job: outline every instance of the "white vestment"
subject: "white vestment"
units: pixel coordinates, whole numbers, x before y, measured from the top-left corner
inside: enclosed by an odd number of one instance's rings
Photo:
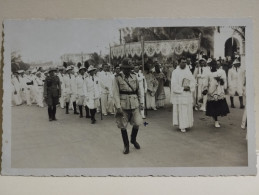
[[[188,67],[185,67],[185,69],[181,69],[179,66],[172,72],[171,89],[171,102],[173,105],[173,125],[179,125],[179,128],[182,129],[189,128],[193,126],[193,120],[194,122],[193,115],[193,100],[192,93],[195,89],[195,81],[193,76]],[[188,80],[189,82],[190,91],[184,91],[183,82],[183,80]]]
[[[99,105],[99,101],[101,94],[101,90],[98,78],[95,76],[90,76],[85,79],[84,90],[84,92],[86,100],[86,105],[90,108],[88,109],[93,109],[98,107]]]
[[[237,91],[238,96],[243,96],[243,89],[245,82],[245,70],[241,67],[237,68],[233,67],[229,70],[228,75],[228,79],[229,95],[234,97]]]

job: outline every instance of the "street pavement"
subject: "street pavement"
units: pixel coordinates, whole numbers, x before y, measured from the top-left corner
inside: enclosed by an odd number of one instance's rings
[[[90,124],[90,119],[82,118],[70,111],[70,114],[65,114],[65,109],[57,108],[57,117],[58,121],[52,122],[48,122],[47,108],[40,108],[35,105],[29,107],[25,105],[12,107],[12,127],[11,150],[11,168],[104,168],[137,167],[217,167],[240,166],[247,166],[248,162],[246,131],[240,128],[242,116],[244,110],[239,108],[238,98],[236,98],[236,108],[230,108],[230,114],[225,117],[218,117],[222,128],[215,128],[212,118],[206,117],[204,112],[198,111],[194,111],[194,126],[185,133],[181,133],[177,128],[172,126],[172,107],[167,99],[167,106],[156,111],[148,111],[147,119],[144,120],[147,124],[140,127],[139,133],[137,139],[141,147],[141,150],[136,150],[131,143],[130,148],[130,152],[127,156],[123,154],[123,144],[120,131],[116,126],[115,120],[113,115],[103,117],[102,121],[97,113],[97,124]],[[131,131],[131,127],[129,124],[128,129],[129,136]],[[167,95],[170,89],[165,88]]]

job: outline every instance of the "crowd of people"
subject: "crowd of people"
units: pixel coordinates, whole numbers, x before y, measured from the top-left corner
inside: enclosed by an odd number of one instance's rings
[[[238,96],[240,104],[240,109],[244,108],[243,96],[245,96],[245,69],[241,64],[239,56],[235,56],[227,70],[223,59],[213,59],[203,56],[192,63],[191,58],[182,57],[168,65],[161,65],[157,60],[153,61],[147,61],[144,66],[144,73],[142,66],[127,58],[123,59],[120,65],[114,67],[107,63],[102,64],[96,68],[86,62],[83,66],[80,62],[76,65],[69,65],[65,62],[61,67],[44,70],[40,68],[29,71],[20,70],[16,71],[11,75],[12,93],[12,104],[17,105],[26,104],[30,106],[35,103],[40,107],[47,105],[48,111],[49,121],[56,121],[56,108],[58,104],[68,115],[72,109],[74,114],[81,118],[85,117],[90,118],[92,125],[96,123],[95,112],[100,112],[103,116],[110,115],[115,115],[117,125],[121,130],[124,146],[124,154],[129,153],[129,143],[127,131],[127,124],[130,122],[133,126],[131,134],[131,142],[137,150],[141,148],[136,139],[139,127],[145,117],[145,109],[157,110],[165,106],[166,95],[165,90],[165,83],[168,84],[170,91],[168,98],[173,105],[172,120],[174,126],[178,126],[181,132],[186,132],[186,130],[192,127],[194,123],[193,111],[198,109],[214,119],[216,128],[220,127],[218,116],[225,116],[230,112],[228,104],[226,100],[227,94],[229,95],[231,108],[235,108],[234,101],[234,97]],[[246,128],[246,110],[242,119],[242,128]]]
[[[198,110],[206,112],[206,115],[214,117],[215,123],[215,127],[220,127],[218,120],[218,116],[224,116],[229,113],[228,105],[225,98],[226,92],[230,97],[231,107],[235,109],[234,100],[235,96],[239,96],[240,108],[244,108],[243,101],[245,81],[245,70],[241,65],[239,56],[235,56],[231,63],[229,59],[212,59],[204,56],[192,62],[191,58],[182,58],[166,65],[161,65],[157,60],[153,61],[149,60],[144,64],[145,72],[142,66],[129,60],[132,66],[131,72],[137,76],[141,95],[141,101],[145,104],[140,111],[142,118],[145,118],[145,109],[149,109],[156,110],[165,106],[166,95],[164,87],[167,82],[171,92],[169,98],[173,106],[173,124],[178,125],[182,132],[185,132],[187,128],[191,127],[193,123],[193,117],[185,117],[193,115],[193,110]],[[45,104],[49,105],[48,90],[49,83],[54,82],[49,80],[50,75],[57,75],[59,82],[56,80],[58,90],[58,99],[54,101],[55,106],[59,104],[62,109],[64,108],[67,115],[71,109],[77,115],[82,118],[84,112],[85,118],[91,118],[92,123],[96,123],[95,112],[101,112],[103,116],[110,115],[114,115],[116,111],[114,96],[114,78],[122,74],[121,66],[114,67],[107,63],[102,64],[96,68],[86,62],[83,66],[80,62],[76,65],[68,65],[65,61],[63,66],[44,71],[42,68],[35,69],[28,71],[20,70],[13,72],[11,79],[12,87],[12,104],[17,105],[26,104],[30,106],[35,103],[40,107],[44,107]],[[51,112],[56,112],[54,107],[54,111],[49,110],[49,121],[56,120],[56,118]],[[180,59],[184,59],[182,63]],[[181,65],[183,63],[186,67]]]

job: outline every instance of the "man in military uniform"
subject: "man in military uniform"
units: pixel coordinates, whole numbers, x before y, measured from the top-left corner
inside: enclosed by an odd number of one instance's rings
[[[129,141],[126,127],[127,129],[128,121],[133,126],[131,136],[131,142],[136,149],[140,149],[140,146],[136,140],[137,134],[139,129],[139,125],[142,124],[142,118],[140,113],[140,109],[144,109],[143,108],[142,94],[139,85],[137,77],[135,74],[131,73],[131,69],[134,67],[129,63],[129,59],[125,58],[122,62],[121,69],[122,73],[115,77],[113,86],[113,94],[115,103],[116,111],[116,121],[117,125],[121,130],[122,137],[124,144],[124,149],[123,153],[128,155],[129,151]]]
[[[57,120],[55,116],[56,114],[56,106],[59,102],[59,99],[61,95],[61,87],[59,77],[54,74],[54,72],[57,70],[53,68],[50,68],[49,72],[49,76],[46,77],[44,85],[44,97],[48,106],[48,109],[49,121],[53,121]]]

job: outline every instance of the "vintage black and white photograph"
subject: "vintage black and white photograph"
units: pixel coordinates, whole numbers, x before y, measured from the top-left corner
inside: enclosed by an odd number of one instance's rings
[[[3,142],[2,175],[67,176],[177,176],[256,175],[253,72],[251,20],[246,19],[159,19],[117,19],[103,20],[99,19],[41,20],[5,20],[4,28]]]

